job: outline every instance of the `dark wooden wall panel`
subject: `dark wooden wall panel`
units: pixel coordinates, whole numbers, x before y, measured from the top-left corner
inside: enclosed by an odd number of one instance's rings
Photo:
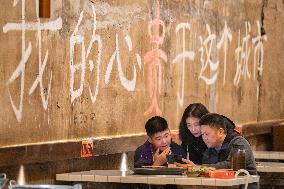
[[[273,150],[276,151],[284,151],[284,145],[283,141],[284,135],[284,122],[283,122],[278,125],[278,126],[273,128]]]

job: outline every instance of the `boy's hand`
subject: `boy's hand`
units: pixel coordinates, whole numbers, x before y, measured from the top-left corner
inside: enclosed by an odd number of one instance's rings
[[[170,147],[169,146],[168,148],[166,148],[163,152],[159,154],[159,147],[156,151],[154,155],[154,161],[153,165],[158,166],[164,165],[167,161],[167,155],[172,153],[171,152]]]
[[[177,167],[188,168],[188,164],[184,164],[175,162],[174,163]]]
[[[174,164],[178,167],[189,168],[189,167],[193,167],[198,166],[191,161],[183,158],[182,159],[182,160],[185,164],[175,162]]]
[[[192,166],[196,166],[192,161],[182,158],[182,161],[188,165]]]

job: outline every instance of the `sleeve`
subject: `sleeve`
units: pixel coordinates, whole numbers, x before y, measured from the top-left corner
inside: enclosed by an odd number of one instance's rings
[[[215,164],[202,164],[205,166],[210,167],[214,167],[218,169],[229,169],[230,167],[230,161],[226,160],[226,161],[219,162]]]
[[[209,149],[207,149],[203,154],[202,160],[202,164],[207,165],[205,164],[210,164],[209,157],[210,159],[209,153]]]
[[[182,147],[185,152],[187,148],[187,143],[186,142],[182,142],[181,144],[181,148]]]
[[[213,152],[210,152],[210,149],[208,149],[204,152],[202,162],[203,167],[204,166],[210,167],[214,167],[218,169],[225,169],[230,168],[230,156],[224,161],[218,162],[218,158],[216,153],[215,156]],[[216,162],[218,163],[215,163]]]
[[[140,160],[142,148],[141,146],[137,148],[134,155],[134,168],[141,168],[144,164],[145,163]]]
[[[183,147],[179,145],[173,142],[172,141],[171,147],[173,148],[172,151],[174,154],[179,155],[180,155],[184,158],[186,158],[186,151],[182,148]]]

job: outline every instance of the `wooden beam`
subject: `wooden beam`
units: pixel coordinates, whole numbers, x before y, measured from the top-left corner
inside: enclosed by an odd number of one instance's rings
[[[68,159],[72,159],[81,158],[81,140],[76,142],[72,142],[60,143],[32,145],[23,146],[6,148],[0,148],[0,167],[4,166],[25,164],[34,163],[40,163],[52,161],[56,161]],[[146,139],[145,135],[141,136],[134,136],[117,138],[101,140],[93,140],[94,148],[94,156],[120,153],[134,151],[139,145],[143,144]]]
[[[272,131],[273,127],[278,126],[282,121],[283,123],[284,119],[280,119],[278,120],[271,120],[258,122],[254,122],[250,123],[242,124],[241,128],[242,132],[242,134],[246,137],[257,135],[270,134],[272,134]]]

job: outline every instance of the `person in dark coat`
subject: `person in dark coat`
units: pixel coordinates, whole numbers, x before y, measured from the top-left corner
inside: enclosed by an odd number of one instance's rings
[[[167,121],[163,118],[159,116],[151,117],[146,123],[145,128],[148,137],[147,141],[136,149],[134,157],[134,167],[139,168],[143,166],[153,166],[151,165],[158,166],[167,165],[167,155],[172,154],[179,155],[185,158],[186,154],[182,147],[172,141],[171,136],[170,130],[168,127]]]
[[[210,167],[214,167],[220,169],[224,168],[226,169],[231,168],[230,159],[231,161],[231,153],[230,153],[234,146],[238,146],[245,150],[245,162],[246,170],[252,175],[257,175],[256,164],[253,154],[252,150],[248,141],[238,133],[233,130],[228,124],[229,119],[221,115],[212,113],[204,116],[200,119],[202,137],[204,141],[208,148],[204,153],[202,163],[202,165]],[[248,185],[248,189],[254,189],[258,188],[258,183],[253,183]]]
[[[201,128],[199,122],[202,116],[210,112],[207,109],[203,104],[199,103],[192,103],[185,109],[179,125],[179,136],[181,141],[181,145],[183,148],[187,153],[187,158],[196,164],[202,164],[202,162],[203,154],[207,148],[207,147],[203,140],[202,139],[201,132]]]
[[[201,133],[201,129],[199,121],[201,117],[209,113],[207,109],[203,104],[199,103],[192,103],[185,109],[179,126],[179,136],[181,141],[181,145],[183,148],[187,153],[187,159],[191,160],[194,164],[198,164],[201,165],[202,163],[203,156],[204,152],[208,149],[202,138]],[[234,122],[227,117],[223,115],[221,115],[224,119],[225,124],[227,128],[228,133],[233,133],[235,128],[235,126]]]

